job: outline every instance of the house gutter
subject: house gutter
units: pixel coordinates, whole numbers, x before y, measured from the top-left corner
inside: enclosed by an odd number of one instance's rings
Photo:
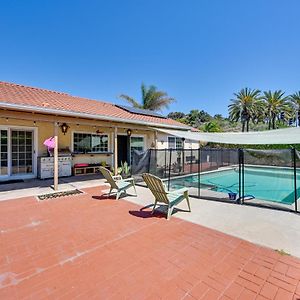
[[[120,122],[141,125],[150,126],[154,126],[164,128],[169,128],[181,130],[189,130],[189,127],[178,126],[174,125],[164,124],[151,122],[147,122],[139,120],[134,120],[115,117],[104,116],[97,114],[93,114],[74,112],[49,108],[35,107],[37,106],[22,105],[3,102],[0,102],[0,107],[6,109],[11,109],[20,111],[24,111],[38,113],[45,113],[55,115],[67,116],[72,117],[92,119],[100,120],[105,121]]]

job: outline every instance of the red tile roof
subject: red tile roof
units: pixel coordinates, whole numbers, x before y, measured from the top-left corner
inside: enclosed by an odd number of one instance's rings
[[[5,103],[24,106],[56,110],[61,114],[68,112],[81,113],[106,117],[110,117],[115,118],[116,121],[124,121],[124,119],[129,122],[140,121],[142,122],[153,123],[153,125],[163,125],[186,128],[187,126],[171,119],[161,118],[153,116],[143,115],[131,113],[108,102],[98,101],[80,97],[72,96],[66,93],[58,92],[39,88],[24,86],[24,85],[9,83],[0,81],[0,108],[2,103]]]

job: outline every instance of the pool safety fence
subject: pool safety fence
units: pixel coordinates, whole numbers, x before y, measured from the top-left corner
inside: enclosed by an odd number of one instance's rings
[[[151,173],[164,180],[167,189],[172,190],[183,187],[188,187],[190,195],[199,198],[248,205],[253,205],[299,212],[299,203],[298,196],[300,192],[300,154],[295,148],[278,150],[232,149],[203,147],[196,149],[150,149],[146,151],[133,150],[131,171],[133,176],[138,180],[142,181],[141,174],[146,173]]]

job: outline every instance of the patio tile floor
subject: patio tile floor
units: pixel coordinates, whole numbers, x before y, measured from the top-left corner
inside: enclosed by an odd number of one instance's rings
[[[115,201],[101,196],[103,190],[106,186],[86,189],[84,194],[39,202],[32,197],[0,202],[0,299],[174,299],[300,299],[300,260],[290,256],[281,255],[274,251],[202,226],[173,217],[168,221],[161,215],[150,215],[149,211],[140,211],[140,207],[124,200]]]

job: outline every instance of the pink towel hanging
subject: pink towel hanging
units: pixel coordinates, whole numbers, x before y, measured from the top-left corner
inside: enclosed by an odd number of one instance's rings
[[[51,138],[46,139],[43,144],[47,147],[48,152],[51,157],[52,155],[53,150],[55,147],[55,141],[54,137],[49,137]]]

